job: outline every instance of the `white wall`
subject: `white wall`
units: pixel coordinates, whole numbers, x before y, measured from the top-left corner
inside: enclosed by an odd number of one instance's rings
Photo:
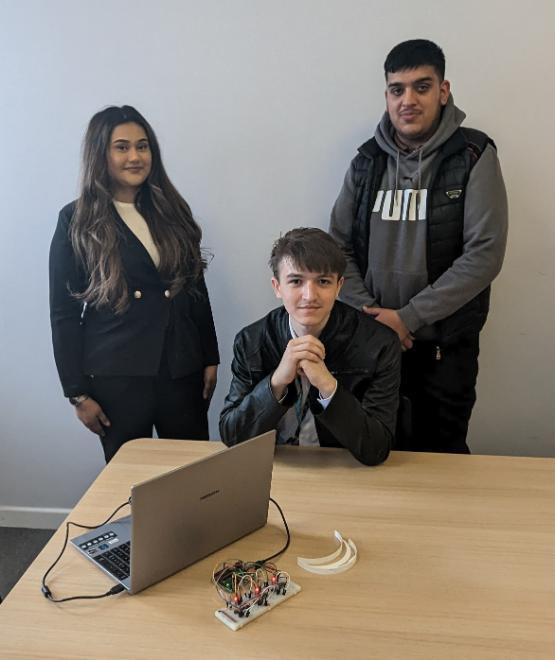
[[[0,0],[0,82],[2,211],[0,245],[0,415],[0,507],[70,507],[103,466],[99,442],[78,424],[60,389],[51,352],[47,296],[47,253],[59,208],[76,195],[81,137],[91,115],[106,104],[135,104],[156,128],[169,174],[193,208],[204,230],[204,244],[216,254],[207,274],[223,358],[220,379],[211,414],[211,434],[217,438],[217,416],[228,386],[232,340],[236,331],[274,306],[266,263],[271,242],[280,232],[299,225],[327,226],[329,212],[356,147],[370,135],[383,110],[383,59],[392,45],[407,38],[428,37],[445,49],[455,100],[469,114],[468,124],[490,132],[497,142],[510,198],[511,230],[505,267],[494,287],[492,313],[483,337],[479,397],[469,438],[474,452],[554,456],[553,353],[551,337],[555,326],[553,249],[555,229],[548,193],[552,185],[555,93],[552,81],[554,8],[549,0],[521,3],[436,0],[422,3],[333,0],[144,1]]]

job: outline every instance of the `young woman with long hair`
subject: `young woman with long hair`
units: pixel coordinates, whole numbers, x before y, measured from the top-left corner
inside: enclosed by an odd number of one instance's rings
[[[201,230],[192,216],[191,210],[165,173],[155,132],[142,115],[131,106],[111,106],[92,116],[84,139],[82,179],[79,198],[61,210],[50,250],[50,308],[54,353],[63,390],[84,426],[100,436],[107,462],[125,441],[138,437],[151,436],[154,427],[160,437],[208,439],[207,409],[216,383],[219,356],[211,309],[203,275],[206,264],[201,251]]]

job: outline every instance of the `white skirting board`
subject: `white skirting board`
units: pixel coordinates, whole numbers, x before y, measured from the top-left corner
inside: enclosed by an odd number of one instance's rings
[[[70,512],[70,509],[3,506],[0,505],[0,527],[14,527],[38,529],[57,529]]]

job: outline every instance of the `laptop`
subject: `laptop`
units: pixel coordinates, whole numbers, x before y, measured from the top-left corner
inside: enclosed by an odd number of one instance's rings
[[[275,442],[275,430],[266,433],[131,487],[131,515],[110,522],[71,540],[75,548],[133,594],[171,575],[219,549],[265,525],[267,521]]]

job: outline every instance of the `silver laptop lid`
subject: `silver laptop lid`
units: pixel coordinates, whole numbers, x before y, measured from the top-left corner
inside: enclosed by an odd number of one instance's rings
[[[276,431],[271,431],[132,487],[131,592],[136,593],[266,524],[270,492]]]

